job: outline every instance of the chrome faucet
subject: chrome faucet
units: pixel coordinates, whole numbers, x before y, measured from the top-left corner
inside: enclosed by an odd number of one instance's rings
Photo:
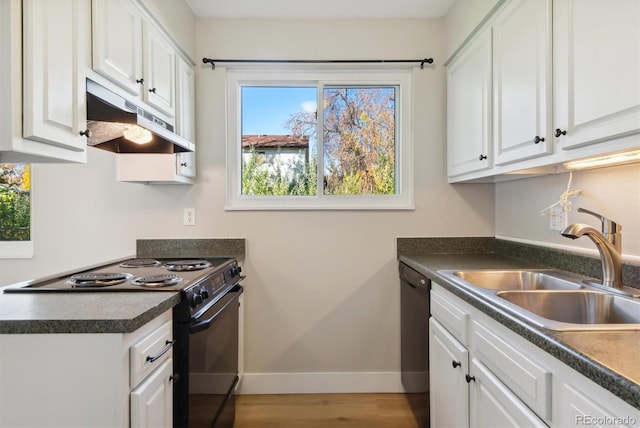
[[[579,207],[577,211],[592,215],[600,219],[602,226],[602,233],[589,225],[578,223],[570,225],[561,232],[561,235],[572,239],[576,239],[584,235],[590,238],[595,244],[599,252],[602,264],[603,278],[603,285],[617,289],[623,289],[622,278],[621,247],[621,226],[613,221],[597,213]]]

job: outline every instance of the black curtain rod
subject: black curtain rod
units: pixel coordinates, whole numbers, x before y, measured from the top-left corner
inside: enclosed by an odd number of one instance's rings
[[[216,62],[233,63],[287,63],[298,64],[302,63],[317,64],[323,63],[332,64],[340,64],[351,63],[355,64],[362,63],[420,63],[420,68],[423,69],[425,63],[432,64],[433,58],[402,60],[284,60],[262,59],[212,59],[204,57],[201,62],[211,64],[213,70]]]

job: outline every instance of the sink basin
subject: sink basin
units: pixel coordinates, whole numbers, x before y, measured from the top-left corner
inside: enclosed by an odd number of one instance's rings
[[[586,290],[563,291],[498,291],[496,296],[524,310],[519,312],[523,316],[547,328],[559,330],[586,329],[613,329],[640,330],[640,300],[620,296],[606,292]],[[580,328],[575,325],[587,326],[587,328]]]
[[[535,270],[460,270],[458,271],[450,271],[450,274],[474,286],[486,289],[495,290],[574,290],[583,288],[578,279],[573,281],[558,276],[558,274],[551,274],[551,271]]]

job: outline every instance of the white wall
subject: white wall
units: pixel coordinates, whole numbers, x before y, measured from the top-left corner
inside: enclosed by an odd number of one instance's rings
[[[225,137],[224,70],[198,64],[196,72],[197,93],[198,179],[194,186],[151,186],[115,182],[114,154],[91,148],[87,165],[34,165],[33,170],[33,233],[36,254],[32,260],[0,260],[0,284],[8,284],[133,254],[137,238],[243,237],[247,239],[245,312],[246,316],[245,368],[256,389],[281,386],[282,376],[261,376],[267,373],[354,373],[353,377],[339,376],[343,383],[330,384],[331,376],[292,375],[300,385],[321,390],[390,390],[399,388],[399,287],[394,245],[397,236],[494,236],[494,185],[450,185],[446,184],[445,121],[445,83],[442,21],[414,20],[390,21],[228,21],[210,20],[197,23],[197,56],[240,58],[413,58],[434,57],[436,66],[415,73],[415,211],[364,212],[225,212]],[[183,207],[196,207],[197,226],[182,226]]]
[[[600,230],[600,223],[596,218],[576,211],[579,206],[599,213],[622,225],[622,249],[625,260],[640,261],[640,163],[573,173],[571,188],[583,190],[581,194],[572,199],[572,210],[568,216],[568,223],[587,223]],[[503,237],[551,246],[573,247],[571,249],[596,255],[597,251],[592,241],[585,237],[574,240],[562,237],[558,231],[549,231],[549,217],[539,215],[541,210],[554,203],[567,188],[569,177],[568,173],[501,183],[496,185],[496,235]]]

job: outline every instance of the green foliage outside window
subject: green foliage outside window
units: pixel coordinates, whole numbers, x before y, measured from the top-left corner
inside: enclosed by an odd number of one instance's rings
[[[30,168],[29,164],[0,164],[0,241],[30,241],[30,220],[31,204],[30,189],[31,185],[30,180]]]

